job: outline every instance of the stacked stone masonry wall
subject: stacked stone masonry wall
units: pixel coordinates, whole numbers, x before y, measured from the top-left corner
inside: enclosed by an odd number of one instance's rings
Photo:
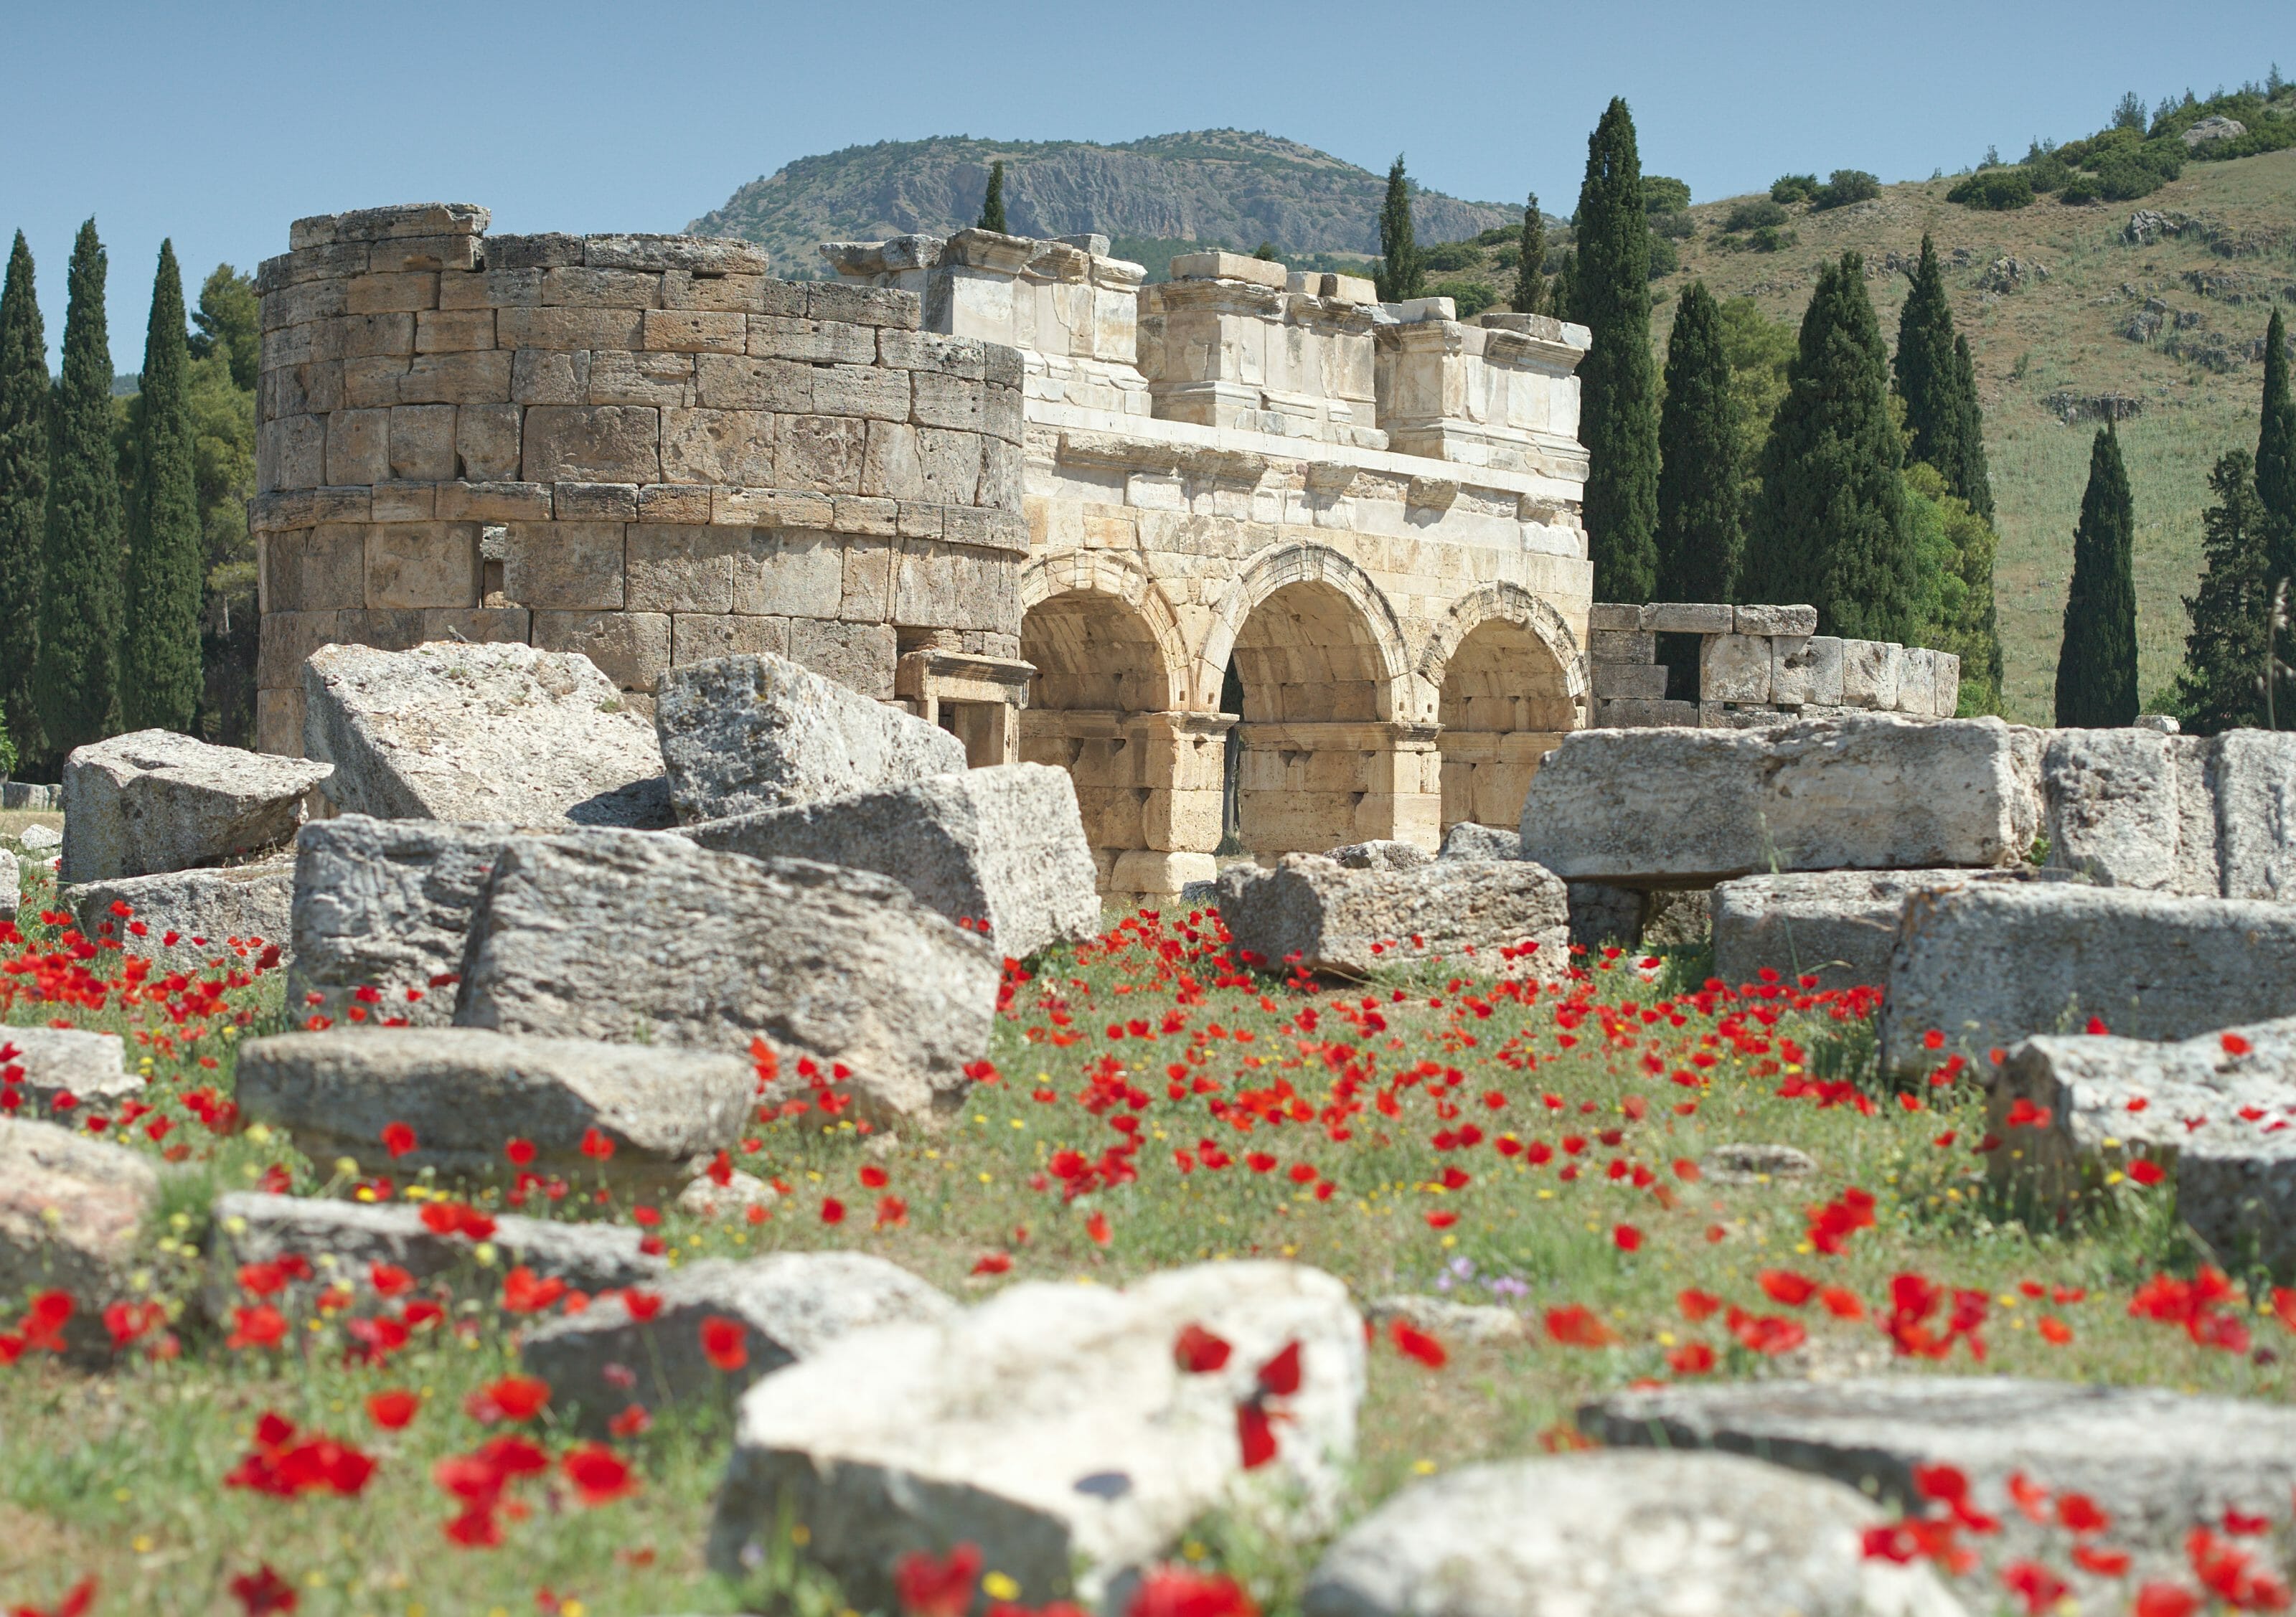
[[[902,653],[1017,657],[1023,561],[1021,358],[1001,344],[922,331],[917,296],[905,290],[771,279],[763,251],[742,241],[644,235],[488,235],[485,209],[435,203],[302,219],[258,276],[263,325],[255,529],[263,594],[258,743],[270,751],[301,752],[300,661],[319,644],[349,641],[394,648],[455,636],[584,652],[643,706],[665,668],[737,651],[783,653],[870,695],[892,700]]]
[[[1915,718],[1950,718],[1956,710],[1959,691],[1958,655],[1924,648],[1817,635],[1815,607],[1667,603],[1643,605],[1596,603],[1590,607],[1589,669],[1596,727],[1657,726],[1747,727],[1804,718],[1883,710]],[[1660,636],[1700,636],[1697,700],[1667,699],[1669,668],[1657,661]]]

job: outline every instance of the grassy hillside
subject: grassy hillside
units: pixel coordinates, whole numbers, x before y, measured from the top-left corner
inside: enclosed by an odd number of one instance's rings
[[[2180,666],[2185,622],[2181,599],[2197,578],[2206,470],[2226,447],[2255,447],[2261,367],[2247,357],[2276,297],[2296,303],[2296,149],[2228,161],[2189,163],[2181,178],[2138,201],[2070,207],[2049,197],[2012,212],[1979,212],[1946,201],[1950,178],[1884,187],[1876,199],[1825,213],[1790,207],[1792,243],[1769,253],[1745,250],[1722,226],[1739,197],[1693,206],[1696,234],[1678,242],[1681,267],[1659,282],[1652,333],[1662,352],[1678,290],[1699,277],[1719,297],[1751,297],[1775,320],[1799,321],[1820,264],[1849,248],[1866,256],[1870,291],[1890,341],[1908,281],[1891,263],[1909,268],[1926,230],[1947,258],[1957,324],[1971,340],[1983,401],[2001,540],[1996,581],[2011,718],[2047,722],[2076,519],[2095,423],[2063,420],[2065,402],[2117,394],[2138,400],[2142,413],[2120,425],[2136,506],[2141,688],[2148,702]],[[2137,209],[2197,219],[2202,226],[2144,246],[2127,242],[2123,229]],[[1480,279],[1503,291],[1513,283],[1494,242],[1476,267],[1439,278]],[[2169,306],[2158,333],[2142,342],[2122,334],[2154,298]],[[1991,267],[2005,258],[2026,268],[2014,278]]]

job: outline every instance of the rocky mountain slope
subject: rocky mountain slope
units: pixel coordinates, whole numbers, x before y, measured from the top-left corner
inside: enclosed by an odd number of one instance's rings
[[[1229,243],[1247,250],[1266,240],[1287,255],[1375,251],[1384,177],[1308,146],[1262,134],[1215,130],[1160,135],[1113,146],[1084,142],[1003,143],[963,136],[882,143],[805,158],[739,188],[725,205],[689,225],[691,231],[742,237],[769,248],[781,273],[808,276],[822,273],[815,244],[829,239],[871,239],[913,232],[946,233],[975,222],[992,162],[1004,161],[1007,218],[1014,233],[1046,237],[1091,231],[1122,238]],[[1520,221],[1520,209],[1421,191],[1414,201],[1414,224],[1422,240],[1456,239]]]

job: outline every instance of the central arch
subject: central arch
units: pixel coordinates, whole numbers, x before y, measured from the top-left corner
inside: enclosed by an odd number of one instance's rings
[[[1554,609],[1515,586],[1496,586],[1456,603],[1420,661],[1423,684],[1437,692],[1443,830],[1466,821],[1515,829],[1529,786],[1546,753],[1583,722],[1585,691],[1573,636]]]

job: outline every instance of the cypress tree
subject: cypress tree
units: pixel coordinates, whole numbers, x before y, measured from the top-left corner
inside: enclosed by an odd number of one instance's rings
[[[1796,352],[1762,457],[1762,490],[1752,523],[1740,590],[1742,601],[1816,604],[1821,633],[1888,641],[1913,642],[1919,620],[1916,538],[1908,517],[1902,476],[1903,446],[1888,403],[1887,361],[1857,253],[1845,252],[1839,263],[1824,267],[1800,330]]]
[[[2138,711],[2136,604],[2133,580],[2133,502],[2117,438],[2110,420],[2095,439],[2089,478],[2074,539],[2074,562],[2055,684],[2055,723],[2061,726],[2116,726],[2132,724]]]
[[[1956,382],[1961,423],[1962,497],[1989,526],[1994,522],[1995,510],[1989,481],[1989,470],[1982,439],[1982,411],[1977,395],[1972,354],[1965,334],[1956,334],[1954,346]]]
[[[1740,428],[1730,367],[1723,340],[1719,307],[1701,280],[1683,291],[1669,341],[1659,434],[1661,458],[1657,489],[1657,599],[1685,602],[1727,602],[1733,599],[1743,536],[1737,476]]]
[[[142,376],[134,488],[127,517],[123,636],[120,648],[121,705],[126,726],[193,732],[201,693],[201,608],[204,546],[197,499],[185,312],[179,269],[169,241],[163,241],[154,287]]]
[[[1591,328],[1593,346],[1577,371],[1581,380],[1581,435],[1590,458],[1583,503],[1597,600],[1646,603],[1656,587],[1658,431],[1654,369],[1649,337],[1651,242],[1634,127],[1626,102],[1614,96],[1589,139],[1587,165],[1578,203],[1573,318]]]
[[[1906,405],[1906,426],[1911,434],[1910,458],[1931,464],[1944,476],[1948,490],[1991,523],[1993,506],[1982,443],[1982,422],[1966,340],[1956,333],[1940,267],[1931,238],[1925,234],[1911,287],[1901,312],[1894,367],[1896,390]]]
[[[103,305],[106,259],[91,218],[78,231],[70,268],[62,370],[53,408],[35,685],[45,744],[55,759],[112,732],[117,703],[117,666],[121,555],[119,477],[111,439],[111,369]]]
[[[2204,567],[2195,595],[2183,598],[2190,623],[2184,667],[2177,680],[2177,702],[2190,730],[2210,735],[2229,728],[2261,726],[2265,709],[2259,680],[2264,668],[2269,590],[2261,510],[2246,451],[2234,450],[2220,457],[2208,480],[2219,503],[2204,513]]]
[[[1004,163],[998,160],[992,166],[977,227],[1004,234],[1007,230],[1004,197]]]
[[[1399,153],[1391,166],[1380,219],[1382,261],[1377,284],[1382,301],[1399,302],[1424,296],[1424,266],[1415,244],[1404,157]]]
[[[1546,255],[1544,225],[1536,193],[1532,193],[1526,202],[1520,240],[1518,273],[1511,303],[1516,313],[1533,314],[1544,313],[1546,281],[1543,267]]]
[[[2255,486],[2265,527],[2269,577],[2275,580],[2296,577],[2296,399],[2292,399],[2286,331],[2282,311],[2276,307],[2268,322],[2266,343],[2260,430],[2255,464]]]
[[[1555,271],[1546,290],[1546,312],[1559,320],[1574,321],[1578,320],[1575,282],[1577,262],[1575,250],[1566,250],[1559,254]]]
[[[17,232],[0,298],[0,718],[18,752],[29,759],[43,751],[33,686],[40,588],[42,534],[47,480],[50,395],[44,325],[35,294],[33,259],[21,231]]]

